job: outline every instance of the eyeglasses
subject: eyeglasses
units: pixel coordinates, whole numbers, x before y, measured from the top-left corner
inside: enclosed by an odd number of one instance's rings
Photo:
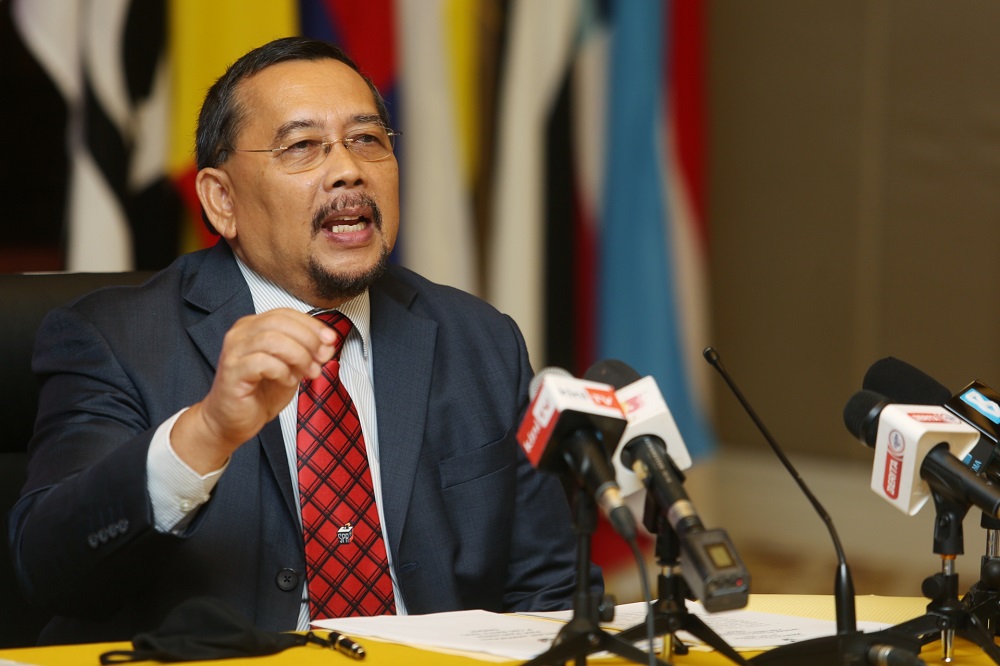
[[[341,143],[354,156],[364,161],[373,162],[385,159],[392,155],[396,139],[401,133],[385,127],[374,125],[351,130],[344,138],[325,141],[320,137],[307,137],[296,138],[287,145],[266,149],[229,149],[234,152],[251,153],[271,153],[277,160],[279,165],[286,173],[293,174],[316,168],[323,162],[336,143]]]

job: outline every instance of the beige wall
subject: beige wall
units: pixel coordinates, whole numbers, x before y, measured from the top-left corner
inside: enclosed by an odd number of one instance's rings
[[[853,440],[842,423],[842,409],[872,362],[888,354],[910,361],[955,391],[976,377],[1000,391],[1000,145],[1000,3],[990,0],[710,0],[710,206],[714,345],[752,403],[835,519],[863,594],[919,594],[920,581],[940,566],[932,550],[933,506],[910,519],[868,491],[872,452]],[[707,468],[694,470],[692,496],[712,526],[725,527],[751,566],[757,592],[823,592],[832,590],[833,551],[824,528],[721,381],[713,381],[716,430],[724,446]],[[962,590],[975,582],[985,541],[975,508],[965,520],[966,555],[959,560]]]
[[[710,5],[710,204],[714,345],[778,439],[789,449],[867,460],[871,453],[853,442],[842,423],[842,410],[873,360],[890,354],[911,362],[954,390],[975,378],[1000,389],[1000,280],[995,273],[1000,240],[1000,43],[1000,4],[991,0],[837,0],[713,0]],[[722,441],[743,447],[761,442],[719,381],[715,384],[716,426]]]

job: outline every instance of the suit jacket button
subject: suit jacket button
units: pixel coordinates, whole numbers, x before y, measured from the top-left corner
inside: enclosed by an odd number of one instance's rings
[[[96,533],[91,533],[87,538],[87,542],[89,546],[93,549],[95,549],[99,546],[100,542]]]
[[[291,591],[297,589],[299,582],[299,575],[296,571],[286,568],[279,571],[276,578],[277,586],[284,591]]]

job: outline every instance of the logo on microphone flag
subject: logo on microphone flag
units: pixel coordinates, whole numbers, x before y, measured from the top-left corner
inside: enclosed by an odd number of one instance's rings
[[[617,404],[615,394],[613,390],[590,387],[587,387],[586,390],[594,404],[601,407],[612,408]]]
[[[961,400],[968,404],[981,414],[996,424],[1000,424],[1000,406],[995,401],[991,400],[981,392],[973,388],[965,392],[961,396]]]
[[[903,455],[906,445],[905,438],[897,429],[889,433],[886,455],[885,475],[883,481],[883,489],[887,497],[896,500],[899,495],[899,486],[903,462]]]

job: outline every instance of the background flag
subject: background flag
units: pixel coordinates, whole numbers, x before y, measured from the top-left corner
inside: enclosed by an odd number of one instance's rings
[[[14,24],[24,42],[44,68],[64,98],[67,108],[67,125],[64,135],[68,164],[66,204],[64,215],[64,262],[69,271],[114,271],[158,265],[176,254],[176,197],[166,184],[163,167],[167,139],[162,131],[168,94],[163,46],[165,34],[163,1],[149,0],[136,12],[129,0],[95,0],[65,3],[54,0],[16,0],[10,9]]]
[[[492,223],[487,258],[487,297],[496,307],[512,316],[522,329],[532,360],[544,359],[543,293],[543,262],[546,235],[544,174],[547,121],[568,68],[577,32],[580,4],[574,0],[553,0],[549,2],[515,0],[511,3],[506,49],[501,64],[497,119],[496,165],[494,174]]]
[[[217,237],[209,233],[203,222],[194,184],[195,175],[194,138],[198,112],[208,89],[229,65],[249,50],[274,38],[298,33],[298,11],[294,0],[213,0],[209,3],[198,0],[172,0],[168,2],[169,39],[169,59],[173,69],[169,123],[170,149],[166,166],[176,190],[184,200],[186,212],[181,250],[188,251],[213,244]]]
[[[711,442],[704,409],[690,389],[689,368],[684,359],[690,356],[681,325],[682,284],[701,278],[680,269],[700,270],[699,261],[689,260],[685,254],[702,251],[686,238],[681,248],[676,235],[688,228],[674,220],[673,200],[677,209],[689,209],[690,195],[671,196],[670,185],[686,182],[676,174],[675,142],[671,140],[671,81],[664,75],[672,70],[668,63],[669,37],[677,33],[671,29],[669,5],[619,0],[612,2],[613,35],[611,45],[609,111],[606,139],[606,175],[600,236],[599,341],[599,358],[618,358],[656,379],[693,457],[707,452]]]

